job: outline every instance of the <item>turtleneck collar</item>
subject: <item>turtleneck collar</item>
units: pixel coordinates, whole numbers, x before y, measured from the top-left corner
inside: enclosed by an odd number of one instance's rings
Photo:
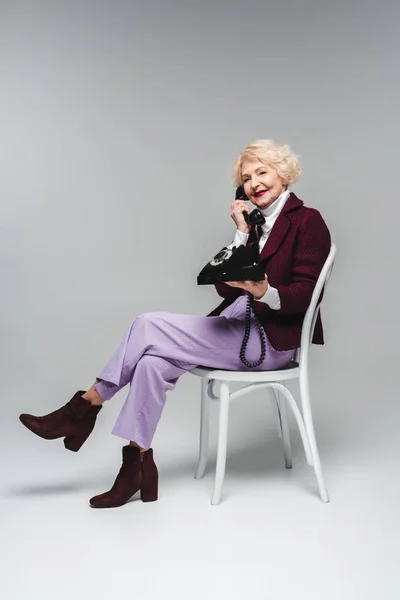
[[[283,207],[286,201],[290,194],[290,190],[289,189],[284,192],[272,203],[267,207],[263,209],[260,209],[260,211],[263,215],[265,219],[265,223],[261,227],[263,233],[268,234],[272,227],[276,219]]]

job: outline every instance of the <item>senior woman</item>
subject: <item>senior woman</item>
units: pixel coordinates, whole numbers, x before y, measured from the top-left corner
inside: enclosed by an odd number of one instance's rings
[[[207,365],[218,369],[245,370],[255,367],[259,370],[279,369],[287,364],[300,344],[302,322],[320,272],[328,255],[331,243],[329,231],[319,212],[306,206],[289,188],[301,175],[301,167],[298,159],[287,145],[280,145],[270,140],[258,140],[246,147],[239,155],[234,166],[234,183],[242,186],[248,199],[264,216],[265,222],[261,227],[248,225],[242,212],[250,213],[250,208],[243,199],[231,203],[231,216],[237,227],[232,245],[259,243],[260,262],[266,275],[264,281],[240,281],[216,284],[217,292],[225,299],[209,316],[201,316],[160,312],[145,313],[134,319],[120,345],[88,391],[77,391],[70,401],[56,411],[44,416],[20,415],[21,422],[34,433],[45,439],[64,438],[64,445],[69,450],[78,451],[92,431],[103,404],[129,383],[129,392],[112,432],[130,443],[122,448],[122,466],[110,490],[90,499],[90,506],[99,508],[122,506],[139,490],[143,502],[158,500],[158,472],[150,446],[166,400],[166,392],[173,389],[181,375],[199,365]],[[246,360],[241,362],[240,351],[244,333],[248,298],[253,299],[251,317],[252,333],[246,347]],[[324,344],[321,318],[318,314],[313,340],[317,344]],[[255,324],[261,325],[260,334],[264,332],[265,355],[261,363],[257,358],[260,354],[260,342]]]

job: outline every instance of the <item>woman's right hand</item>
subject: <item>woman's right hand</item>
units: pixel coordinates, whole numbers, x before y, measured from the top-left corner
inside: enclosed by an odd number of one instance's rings
[[[242,213],[244,211],[249,214],[251,212],[246,202],[242,200],[235,200],[231,205],[231,217],[234,221],[236,225],[238,230],[249,235],[251,228],[246,222],[244,217]]]

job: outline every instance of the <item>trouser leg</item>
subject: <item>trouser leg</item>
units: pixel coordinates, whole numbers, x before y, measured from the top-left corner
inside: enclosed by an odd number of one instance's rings
[[[198,365],[231,370],[245,370],[239,358],[240,346],[243,338],[245,306],[244,299],[239,299],[221,315],[216,317],[207,317],[163,312],[145,313],[133,321],[124,339],[111,359],[98,376],[101,381],[95,387],[101,397],[107,400],[128,383],[131,382],[131,389],[113,432],[117,435],[136,442],[143,447],[148,447],[164,405],[166,391],[174,387],[178,378],[185,372]],[[257,370],[279,369],[291,359],[294,351],[282,352],[275,351],[268,342],[265,360]],[[247,351],[247,359],[252,362],[258,358],[260,351],[260,342],[256,332],[249,340]]]
[[[197,365],[187,364],[185,368],[164,358],[145,354],[140,359],[135,368],[126,400],[114,426],[112,433],[122,438],[134,441],[143,448],[149,448],[165,404],[167,391],[173,390],[180,376]]]
[[[103,380],[94,387],[104,400],[108,400],[131,380],[137,363],[144,354],[152,355],[189,363],[215,366],[217,368],[240,369],[239,357],[240,341],[243,335],[243,323],[239,319],[223,316],[209,317],[162,312],[143,313],[134,319],[122,342],[113,356],[96,378]]]
[[[223,369],[238,370],[245,369],[239,358],[240,348],[244,332],[244,315],[245,303],[241,299],[228,308],[223,316],[209,317],[162,312],[144,313],[133,321],[117,351],[98,376],[103,381],[96,385],[96,391],[107,400],[130,381],[138,360],[145,354],[164,357],[172,360]],[[276,351],[267,339],[266,358],[257,370],[279,369],[291,359],[294,351]],[[249,362],[257,359],[260,353],[260,341],[254,327],[248,343],[246,355]]]

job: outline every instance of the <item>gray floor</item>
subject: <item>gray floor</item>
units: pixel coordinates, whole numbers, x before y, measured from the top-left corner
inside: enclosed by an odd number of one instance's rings
[[[400,443],[398,433],[399,407],[393,392],[381,385],[357,381],[343,390],[329,388],[328,397],[337,396],[336,403],[317,400],[323,391],[321,385],[314,385],[315,416],[320,450],[331,502],[324,505],[319,499],[312,470],[308,468],[292,421],[294,463],[292,471],[285,470],[280,441],[275,430],[271,406],[261,394],[233,406],[231,412],[228,459],[223,499],[219,506],[210,506],[213,482],[217,416],[217,406],[213,406],[213,424],[209,466],[204,479],[197,482],[193,477],[197,457],[198,405],[199,380],[187,375],[170,394],[153,446],[160,474],[159,502],[144,504],[137,498],[119,509],[97,510],[88,507],[88,498],[109,488],[120,466],[121,440],[108,434],[124,396],[108,406],[91,437],[77,454],[65,451],[61,441],[46,442],[30,434],[18,422],[17,413],[27,407],[27,389],[10,389],[7,396],[13,408],[4,416],[2,442],[1,528],[2,552],[1,597],[5,600],[37,599],[126,598],[155,599],[280,598],[390,600],[399,597],[398,557],[399,535],[399,469]],[[34,383],[31,387],[37,395],[40,387]],[[35,398],[29,397],[29,406],[35,406]],[[49,409],[58,406],[48,398]]]

